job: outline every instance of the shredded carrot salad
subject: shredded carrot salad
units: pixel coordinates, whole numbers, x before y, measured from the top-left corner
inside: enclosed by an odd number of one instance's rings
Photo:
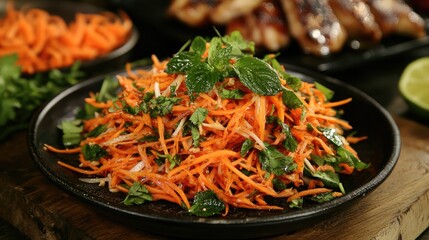
[[[119,16],[111,12],[103,12],[91,14],[77,13],[74,20],[67,24],[64,19],[59,16],[51,14],[43,9],[36,8],[32,8],[24,10],[19,10],[14,7],[13,1],[9,1],[6,6],[6,14],[0,21],[0,56],[14,54],[18,54],[19,59],[18,64],[22,67],[22,71],[31,74],[37,72],[46,71],[51,69],[71,66],[76,60],[91,60],[110,52],[124,43],[129,37],[133,24],[125,12],[121,12]]]
[[[60,161],[61,166],[91,177],[102,176],[111,192],[128,192],[135,181],[145,186],[153,201],[164,200],[172,202],[189,209],[197,193],[209,190],[215,193],[216,197],[225,204],[224,216],[230,207],[265,210],[284,209],[284,207],[270,204],[268,198],[281,198],[291,204],[296,200],[328,194],[332,198],[338,197],[344,194],[341,183],[334,187],[323,176],[337,173],[352,174],[356,169],[352,162],[342,161],[334,165],[328,160],[320,161],[324,157],[334,158],[340,152],[323,133],[323,129],[332,129],[342,142],[342,147],[356,159],[358,155],[343,135],[344,131],[352,129],[348,122],[337,117],[338,112],[334,109],[350,102],[351,98],[330,103],[322,92],[316,88],[314,83],[303,82],[299,90],[295,93],[302,104],[302,108],[290,109],[284,104],[281,93],[270,96],[259,95],[251,91],[236,78],[226,78],[216,84],[212,90],[194,95],[189,95],[185,74],[169,74],[165,71],[169,60],[160,61],[153,55],[153,66],[150,70],[140,69],[133,70],[127,64],[127,74],[117,76],[121,89],[116,99],[101,102],[96,100],[97,94],[91,94],[84,102],[100,110],[95,117],[83,121],[84,133],[92,132],[97,128],[104,126],[102,133],[96,136],[83,139],[79,147],[70,149],[59,149],[45,144],[47,150],[60,153],[79,153],[79,167]],[[154,110],[157,106],[151,106],[147,95],[155,99],[169,98],[171,110],[164,115],[156,115],[149,111],[132,111],[129,109],[142,109],[142,105]],[[95,161],[86,160],[83,153],[84,146],[100,146],[105,154]],[[243,93],[239,98],[221,98],[220,89],[239,90]],[[287,138],[294,139],[296,145],[292,151],[283,144]],[[281,86],[288,88],[285,80],[280,76]],[[354,137],[352,141],[357,142],[365,138]],[[161,111],[169,109],[167,105],[162,105]],[[288,126],[289,132],[285,131],[284,125]]]

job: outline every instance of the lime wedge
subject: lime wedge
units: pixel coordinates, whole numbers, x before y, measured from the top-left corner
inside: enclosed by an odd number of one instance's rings
[[[424,118],[429,119],[429,57],[424,57],[413,61],[407,65],[402,74],[399,80],[399,90],[402,95],[405,99],[409,106],[411,112],[413,112],[417,115]]]

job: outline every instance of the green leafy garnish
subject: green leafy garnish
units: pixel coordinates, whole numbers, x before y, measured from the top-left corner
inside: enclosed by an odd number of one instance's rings
[[[257,58],[248,56],[245,56],[239,59],[238,59],[234,66],[234,69],[238,76],[241,82],[247,87],[254,92],[261,95],[274,95],[278,93],[282,90],[281,84],[277,74],[273,68],[265,62]]]
[[[95,128],[91,131],[84,135],[86,136],[83,137],[87,138],[94,137],[100,136],[99,135],[107,130],[107,125],[102,125],[104,124],[100,125]]]
[[[103,157],[107,155],[107,151],[100,146],[96,144],[84,144],[86,145],[82,146],[82,152],[85,159],[89,161],[96,161]]]
[[[271,55],[269,55],[265,57],[264,60],[270,64],[286,81],[287,85],[293,89],[294,91],[298,91],[301,87],[302,83],[301,79],[298,78],[287,73],[282,66],[275,58],[271,57]]]
[[[192,214],[197,215],[195,216],[205,217],[214,216],[212,215],[220,214],[221,211],[225,209],[225,204],[220,200],[218,198],[215,193],[211,190],[205,190],[207,191],[202,191],[197,193],[194,198],[193,204],[192,205],[189,209],[188,211]]]
[[[296,163],[294,161],[291,156],[286,156],[283,154],[278,150],[272,146],[267,145],[265,149],[262,150],[258,152],[259,160],[262,165],[262,169],[266,170],[267,172],[272,173],[278,176],[280,176],[286,173],[290,173],[294,171],[297,167]]]
[[[153,199],[151,195],[148,191],[144,185],[139,182],[133,182],[133,183],[126,197],[122,202],[123,204],[128,205],[138,205],[142,204],[146,201],[152,201]]]
[[[215,37],[210,40],[210,46],[208,50],[208,57],[201,56],[205,51],[205,46],[206,42],[201,36],[194,39],[188,52],[183,51],[174,55],[167,65],[166,72],[171,74],[176,73],[186,74],[186,85],[190,94],[211,91],[216,83],[221,81],[226,77],[238,77],[242,83],[252,91],[261,95],[274,95],[281,91],[281,87],[280,80],[275,70],[267,63],[257,58],[252,56],[254,48],[253,44],[244,40],[239,32],[233,32],[231,35],[222,37]]]
[[[325,96],[327,101],[332,99],[334,95],[334,91],[332,91],[332,90],[317,82],[313,83],[315,84],[316,89],[320,90]]]
[[[197,126],[203,123],[203,122],[208,114],[208,110],[204,108],[197,108],[191,116],[189,120],[195,125]]]
[[[28,121],[34,112],[35,109],[48,99],[51,98],[67,87],[77,83],[83,77],[83,73],[79,71],[80,63],[76,62],[68,71],[61,71],[56,69],[52,70],[47,73],[40,73],[29,76],[23,75],[20,68],[17,64],[18,56],[15,54],[0,57],[0,128],[5,130],[0,133],[0,140],[2,140],[12,132],[22,129],[28,126]]]
[[[311,197],[310,200],[320,203],[328,202],[334,199],[335,198],[332,194],[332,192],[327,192],[325,193],[318,194],[316,195]]]
[[[171,113],[173,106],[181,101],[181,99],[176,97],[168,97],[160,96],[149,100],[149,101],[146,106],[146,102],[143,102],[141,106],[140,107],[145,113],[149,113],[151,118],[155,118],[158,116],[164,116],[170,113]]]
[[[240,153],[241,156],[245,156],[250,150],[254,146],[254,142],[250,139],[246,139],[243,143],[241,148]]]
[[[220,97],[223,99],[242,99],[244,95],[243,91],[242,91],[239,89],[235,89],[229,90],[224,88],[220,88],[218,92],[219,92]]]
[[[296,208],[301,209],[303,206],[303,202],[304,202],[303,198],[296,198],[298,199],[294,199],[290,202],[289,207],[292,208]]]
[[[303,107],[303,103],[301,101],[296,95],[294,92],[286,89],[283,89],[282,98],[283,102],[287,108],[291,109],[295,109]]]
[[[320,127],[318,128],[327,139],[336,146],[340,147],[341,145],[342,147],[343,143],[341,137],[337,134],[335,129],[331,128],[328,128]]]
[[[79,144],[81,140],[81,134],[83,130],[82,122],[79,120],[66,120],[61,122],[60,127],[63,131],[62,140],[65,147],[70,147],[75,146]]]

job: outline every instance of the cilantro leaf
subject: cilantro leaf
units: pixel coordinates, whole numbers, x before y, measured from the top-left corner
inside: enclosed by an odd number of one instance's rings
[[[181,101],[181,98],[175,97],[170,97],[161,96],[154,98],[149,101],[146,109],[149,113],[151,118],[155,118],[158,116],[164,116],[170,113],[171,113],[173,106]]]
[[[220,97],[224,99],[242,99],[244,95],[243,91],[242,91],[239,89],[235,89],[229,90],[224,88],[220,88],[218,92],[219,92]]]
[[[251,90],[256,93],[262,95],[274,95],[278,93],[282,90],[279,77],[273,68],[265,62],[257,58],[248,56],[240,57],[233,66],[233,67],[239,78],[242,83]]]
[[[227,35],[226,35],[222,37],[222,41],[227,45],[231,46],[231,54],[235,56],[241,56],[244,52],[248,52],[248,53],[253,55],[255,52],[255,46],[254,42],[247,41],[244,39],[239,31],[234,31]]]
[[[338,159],[338,161],[343,162],[347,162],[350,166],[354,166],[356,168],[354,169],[362,170],[367,168],[370,167],[370,164],[367,164],[363,162],[359,159],[354,156],[353,154],[343,147],[337,147],[337,151],[336,155]]]
[[[142,204],[146,201],[152,201],[153,199],[151,195],[148,191],[144,185],[139,182],[134,182],[129,190],[129,191],[126,197],[122,202],[123,204],[128,205],[138,205]]]
[[[197,126],[203,123],[208,114],[208,110],[200,107],[201,108],[197,108],[191,116],[189,120],[195,125],[197,125]]]

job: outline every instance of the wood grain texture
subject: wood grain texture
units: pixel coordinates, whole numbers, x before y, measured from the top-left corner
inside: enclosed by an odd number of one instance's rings
[[[393,172],[379,187],[365,197],[335,216],[327,219],[312,227],[291,234],[273,237],[273,239],[399,239],[407,240],[417,238],[429,225],[429,128],[411,121],[397,117],[395,119],[400,129],[402,142],[400,158]],[[165,238],[145,232],[143,226],[139,229],[129,227],[125,224],[109,218],[91,206],[68,194],[49,181],[38,169],[30,158],[26,145],[25,133],[20,133],[15,135],[5,143],[0,144],[0,181],[3,185],[0,189],[0,216],[9,222],[31,239],[125,239],[161,239]]]

